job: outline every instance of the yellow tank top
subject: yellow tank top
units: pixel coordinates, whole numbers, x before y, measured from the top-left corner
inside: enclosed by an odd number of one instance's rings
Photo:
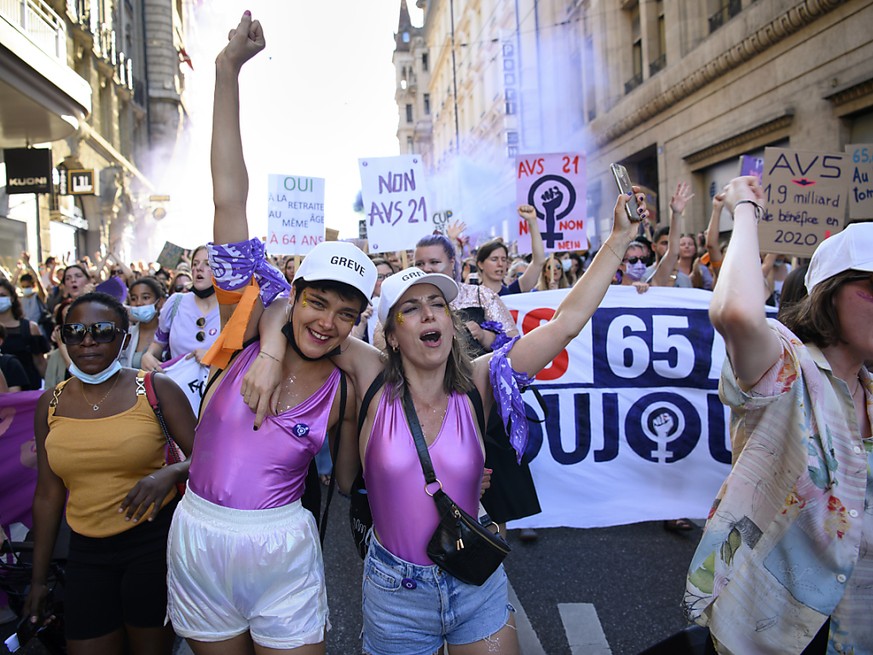
[[[143,478],[164,466],[166,441],[156,417],[147,400],[142,383],[137,384],[137,402],[129,409],[110,417],[90,419],[77,419],[55,415],[55,400],[51,401],[48,413],[48,432],[45,444],[48,462],[52,471],[62,479],[69,492],[66,511],[68,523],[75,532],[90,537],[105,537],[121,533],[139,524],[124,520],[127,513],[119,513],[118,509],[129,491]],[[56,387],[55,398],[59,398],[67,382],[63,382]],[[164,501],[164,506],[173,499],[176,493],[175,488]]]

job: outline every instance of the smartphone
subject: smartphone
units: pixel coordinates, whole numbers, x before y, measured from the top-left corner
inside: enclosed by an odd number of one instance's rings
[[[641,218],[638,213],[638,204],[632,188],[631,182],[626,169],[623,165],[613,163],[610,166],[612,172],[617,186],[620,192],[625,195],[631,194],[626,204],[626,212],[629,219],[634,222],[640,222]]]

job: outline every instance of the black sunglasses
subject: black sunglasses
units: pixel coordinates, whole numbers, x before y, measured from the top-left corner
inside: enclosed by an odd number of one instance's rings
[[[204,328],[206,323],[206,318],[201,316],[196,321],[196,326],[202,329],[196,333],[195,337],[198,342],[203,342],[206,337],[205,333],[202,328]]]
[[[625,258],[623,261],[624,263],[635,264],[641,260],[641,258],[636,256],[632,256],[634,257]]]
[[[79,345],[84,341],[85,335],[90,333],[95,343],[109,343],[114,341],[116,334],[125,334],[125,331],[117,327],[114,322],[108,321],[100,321],[87,326],[81,323],[68,323],[63,325],[61,329],[61,339],[67,345]]]

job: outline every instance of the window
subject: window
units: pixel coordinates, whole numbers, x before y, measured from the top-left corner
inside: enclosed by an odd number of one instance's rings
[[[429,70],[428,53],[423,53],[421,56],[421,60],[422,70],[426,72]]]
[[[424,111],[425,115],[430,115],[431,111],[430,104],[430,97],[427,93],[423,95],[423,99]]]
[[[414,146],[413,137],[408,135],[407,140],[407,154],[414,154]]]
[[[405,106],[406,120],[407,123],[412,123],[413,121],[413,108],[412,104],[406,104]]]
[[[730,19],[740,13],[741,9],[741,0],[709,0],[709,8],[710,12],[709,23],[709,29],[710,33],[714,32]]]
[[[643,65],[643,48],[642,43],[640,13],[639,4],[637,3],[628,11],[631,24],[631,38],[632,46],[631,50],[632,66],[632,78],[625,83],[625,91],[627,94],[642,83],[643,75],[642,71]]]
[[[408,44],[410,41],[410,37],[409,32],[403,32],[402,35],[402,42]]]

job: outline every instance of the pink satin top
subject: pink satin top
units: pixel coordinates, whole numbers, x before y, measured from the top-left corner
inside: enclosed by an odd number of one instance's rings
[[[433,565],[426,553],[427,545],[439,522],[434,500],[426,494],[424,476],[413,438],[404,413],[401,398],[390,400],[390,393],[386,390],[379,403],[364,458],[365,480],[376,533],[383,546],[399,558],[420,565]],[[473,516],[477,516],[484,462],[484,456],[477,433],[475,415],[465,395],[455,393],[450,396],[445,418],[436,439],[428,448],[436,477],[441,481],[443,490],[462,508]]]
[[[319,390],[303,402],[277,416],[268,415],[258,431],[253,430],[254,414],[245,404],[240,393],[242,378],[259,351],[260,344],[256,342],[246,348],[233,360],[206,407],[195,432],[195,443],[191,459],[188,486],[195,494],[217,505],[238,509],[268,509],[286,505],[302,497],[306,474],[311,461],[322,446],[327,431],[331,407],[340,381],[340,371],[335,369]]]

